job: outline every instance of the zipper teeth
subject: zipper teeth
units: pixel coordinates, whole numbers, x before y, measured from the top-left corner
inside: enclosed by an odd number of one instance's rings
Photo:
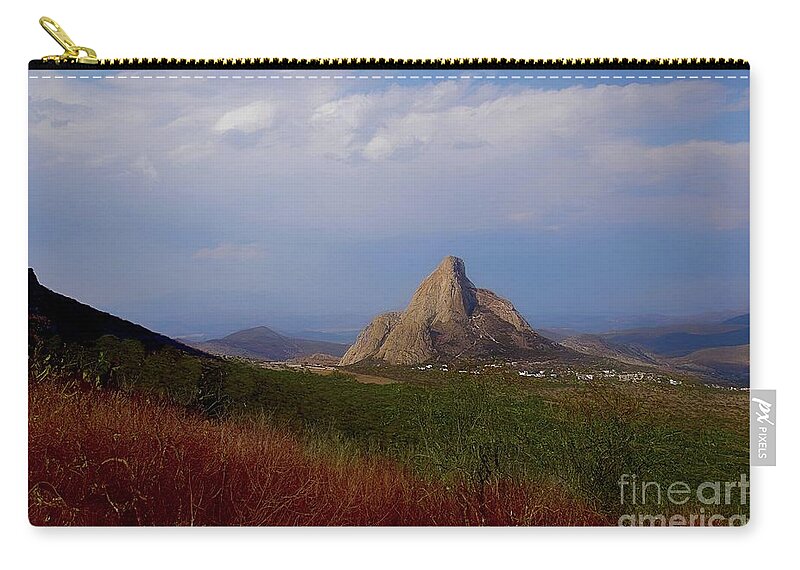
[[[663,58],[659,59],[615,58],[545,59],[476,58],[434,59],[348,58],[313,59],[265,58],[227,58],[205,59],[151,58],[118,58],[114,59],[100,59],[98,65],[37,60],[31,61],[31,67],[42,68],[72,67],[133,69],[138,68],[244,68],[299,69],[396,69],[400,68],[455,69],[472,69],[485,68],[510,69],[749,69],[749,63],[743,59],[707,58]]]

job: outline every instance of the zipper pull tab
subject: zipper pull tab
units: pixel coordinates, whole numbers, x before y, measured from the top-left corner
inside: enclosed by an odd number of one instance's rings
[[[88,64],[98,64],[99,62],[95,51],[90,48],[78,46],[74,43],[61,26],[49,17],[41,17],[38,22],[56,42],[66,51],[61,55],[46,56],[41,59],[44,61],[54,61],[60,63],[64,62]]]

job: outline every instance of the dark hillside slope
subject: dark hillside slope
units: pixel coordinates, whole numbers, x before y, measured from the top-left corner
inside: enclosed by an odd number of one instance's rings
[[[95,341],[100,337],[109,335],[122,339],[138,340],[148,350],[154,350],[165,347],[172,347],[191,354],[202,354],[201,352],[163,335],[156,333],[136,324],[96,309],[53,291],[40,284],[33,270],[29,268],[28,273],[29,278],[28,301],[29,326],[31,330],[48,337],[58,335],[63,341],[87,344]]]

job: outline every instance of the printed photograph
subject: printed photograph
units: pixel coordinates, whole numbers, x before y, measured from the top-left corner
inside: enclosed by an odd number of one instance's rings
[[[29,241],[28,512],[35,526],[743,526],[749,519],[749,82],[746,70],[689,72],[575,70],[93,70],[87,73],[56,69],[29,71]]]

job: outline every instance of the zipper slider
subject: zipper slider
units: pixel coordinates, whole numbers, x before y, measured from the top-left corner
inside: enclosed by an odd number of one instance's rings
[[[38,22],[56,42],[66,51],[61,55],[44,56],[41,60],[59,63],[64,63],[99,64],[96,52],[93,49],[76,45],[58,23],[48,17],[41,17]]]

